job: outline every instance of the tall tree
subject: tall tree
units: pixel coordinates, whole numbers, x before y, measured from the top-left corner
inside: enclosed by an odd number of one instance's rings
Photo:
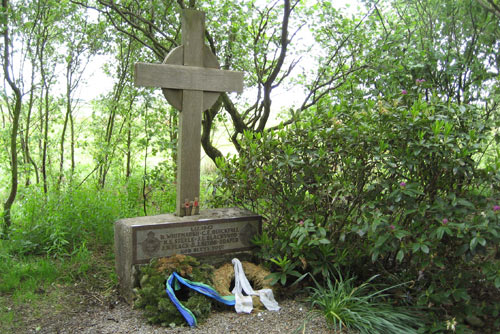
[[[220,100],[210,109],[204,112],[202,131],[202,145],[208,156],[215,161],[223,155],[213,144],[213,133],[217,120],[227,120],[231,123],[228,127],[231,141],[238,150],[239,140],[245,131],[261,132],[267,128],[273,109],[273,94],[279,88],[283,88],[293,82],[303,85],[295,90],[306,91],[304,102],[298,107],[292,107],[293,112],[287,123],[294,122],[302,111],[311,107],[323,96],[343,85],[352,74],[366,67],[361,61],[355,60],[355,48],[348,49],[347,44],[357,36],[348,32],[339,39],[334,39],[337,43],[328,49],[332,51],[331,56],[318,59],[319,63],[315,81],[304,79],[297,81],[296,69],[302,57],[310,59],[306,52],[307,48],[298,43],[298,36],[308,20],[307,15],[320,18],[314,22],[323,28],[331,17],[327,15],[317,15],[323,5],[327,6],[329,2],[321,2],[315,6],[305,5],[297,0],[275,0],[267,3],[240,0],[192,1],[177,0],[176,2],[152,1],[145,5],[123,0],[116,1],[102,0],[71,0],[76,3],[93,8],[105,14],[116,31],[132,38],[142,45],[142,52],[149,53],[149,57],[161,62],[172,48],[180,43],[178,15],[180,10],[189,6],[204,10],[207,14],[206,40],[213,53],[219,58],[224,69],[245,70],[247,88],[243,98],[222,94]],[[361,29],[357,21],[350,25],[354,29]],[[336,24],[341,24],[347,19],[341,20],[337,14]],[[312,24],[309,29],[317,29]]]
[[[60,157],[59,166],[58,187],[61,183],[64,175],[65,149],[66,134],[69,126],[70,134],[70,160],[71,162],[70,175],[72,179],[75,167],[75,152],[74,125],[73,114],[77,101],[74,96],[77,89],[80,85],[87,66],[91,60],[92,56],[98,51],[97,49],[102,46],[97,38],[102,36],[99,30],[99,24],[89,22],[89,17],[85,10],[73,4],[68,4],[68,8],[64,8],[67,14],[63,19],[67,30],[63,31],[64,40],[63,44],[66,50],[66,54],[64,58],[65,62],[65,109],[62,132],[59,144],[60,148],[59,151]]]
[[[131,84],[130,69],[132,62],[134,44],[131,38],[129,38],[124,41],[119,42],[118,47],[119,52],[117,56],[120,61],[117,63],[116,70],[116,74],[118,78],[114,85],[111,99],[106,104],[106,109],[108,114],[104,136],[103,149],[97,163],[98,163],[98,177],[100,186],[104,187],[106,182],[106,178],[114,156],[117,144],[115,132],[116,128],[115,127],[116,123],[119,119],[118,116],[121,111],[121,108],[124,101],[122,99],[126,86]],[[123,121],[121,126],[118,129],[118,135],[120,135],[123,129],[125,122]],[[131,97],[133,101],[136,97]]]
[[[13,70],[11,64],[11,59],[12,55],[11,51],[12,45],[12,41],[9,35],[9,24],[12,11],[8,0],[2,0],[2,7],[1,18],[3,41],[3,70],[5,79],[13,92],[13,100],[14,106],[12,109],[12,125],[10,139],[10,149],[11,181],[11,189],[8,198],[4,204],[3,221],[4,219],[3,230],[3,236],[7,238],[11,224],[11,209],[16,197],[18,185],[18,167],[17,144],[18,133],[22,101],[22,96],[20,88],[19,88],[13,75]]]

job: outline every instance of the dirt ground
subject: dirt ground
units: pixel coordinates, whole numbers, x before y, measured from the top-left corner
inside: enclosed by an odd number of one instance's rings
[[[0,324],[0,332],[4,334],[107,334],[147,334],[170,333],[234,333],[243,334],[264,333],[268,334],[279,333],[333,333],[327,326],[323,317],[315,317],[310,321],[311,315],[305,305],[292,300],[279,301],[282,308],[279,312],[263,311],[255,311],[250,314],[238,314],[233,311],[213,312],[207,321],[194,328],[185,327],[171,328],[149,325],[144,318],[141,311],[134,309],[120,298],[116,291],[97,291],[76,284],[72,286],[65,286],[55,285],[48,291],[40,291],[40,298],[33,302],[21,307],[9,302],[7,296],[1,296],[5,306],[13,312],[14,318],[11,324]]]

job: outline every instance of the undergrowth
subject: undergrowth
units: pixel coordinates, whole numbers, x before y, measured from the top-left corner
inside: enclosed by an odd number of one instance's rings
[[[120,218],[144,215],[144,200],[141,177],[134,177],[125,182],[109,182],[104,189],[98,188],[95,184],[71,185],[59,190],[52,190],[45,194],[42,188],[36,185],[21,188],[12,211],[13,224],[7,238],[0,239],[0,309],[0,332],[3,332],[19,320],[9,304],[23,308],[43,299],[57,286],[84,285],[93,290],[104,291],[111,289],[116,285],[116,275],[114,271],[113,234],[113,223]],[[146,214],[156,214],[173,211],[175,200],[174,187],[157,188],[148,186],[146,194]]]
[[[360,334],[382,333],[387,334],[416,334],[421,321],[414,313],[405,308],[392,306],[386,299],[391,296],[386,292],[394,287],[385,288],[374,291],[375,286],[372,281],[377,277],[375,276],[357,286],[355,277],[344,277],[338,270],[336,281],[329,280],[323,285],[315,281],[315,286],[309,288],[310,294],[309,299],[314,311],[323,315],[330,326],[337,331],[348,329]]]

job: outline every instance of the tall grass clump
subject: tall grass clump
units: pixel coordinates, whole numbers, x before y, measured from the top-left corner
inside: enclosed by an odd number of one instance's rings
[[[14,210],[14,223],[9,236],[15,247],[18,254],[25,254],[57,256],[68,254],[81,245],[85,241],[98,244],[109,245],[112,241],[112,222],[122,215],[121,198],[105,191],[98,192],[88,187],[76,188],[70,188],[60,191],[52,191],[47,194],[37,187],[31,187],[24,190],[17,203]]]
[[[318,312],[324,316],[330,326],[337,331],[341,331],[346,329],[361,334],[374,334],[378,333],[391,334],[417,334],[417,328],[422,322],[412,313],[401,307],[395,307],[389,304],[386,299],[388,296],[385,292],[392,288],[373,291],[371,283],[376,276],[371,278],[360,285],[356,286],[356,278],[352,277],[344,279],[339,272],[335,283],[328,279],[325,287],[315,282],[315,287],[309,287],[310,293],[309,299],[315,312]]]
[[[172,200],[171,191],[153,191],[149,187],[145,193],[142,188],[142,180],[138,177],[128,179],[126,182],[114,182],[110,181],[106,187],[102,189],[91,183],[76,186],[70,185],[60,190],[54,189],[45,194],[40,187],[32,186],[23,189],[13,209],[13,225],[8,239],[13,243],[13,250],[18,254],[27,254],[57,256],[70,254],[84,244],[90,247],[110,247],[113,242],[113,222],[121,218],[144,215],[144,201],[148,208],[146,212],[154,214],[166,207],[170,208]]]

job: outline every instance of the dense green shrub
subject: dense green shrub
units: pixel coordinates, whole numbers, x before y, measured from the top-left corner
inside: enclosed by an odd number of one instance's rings
[[[263,258],[289,259],[286,270],[298,269],[328,276],[333,263],[348,265],[365,279],[382,271],[390,271],[400,281],[413,281],[407,300],[412,303],[416,297],[421,305],[469,305],[473,286],[478,282],[485,282],[482,287],[498,291],[500,284],[499,246],[500,242],[500,185],[499,165],[489,164],[480,168],[481,160],[489,144],[499,142],[493,115],[485,115],[481,109],[471,106],[429,102],[418,99],[410,103],[408,95],[398,99],[382,101],[367,101],[354,105],[341,104],[319,108],[291,126],[273,132],[247,133],[241,142],[240,156],[219,163],[221,172],[214,184],[218,191],[218,205],[241,205],[262,214],[266,219],[264,235],[256,242],[260,245]],[[498,308],[487,312],[498,314]]]

